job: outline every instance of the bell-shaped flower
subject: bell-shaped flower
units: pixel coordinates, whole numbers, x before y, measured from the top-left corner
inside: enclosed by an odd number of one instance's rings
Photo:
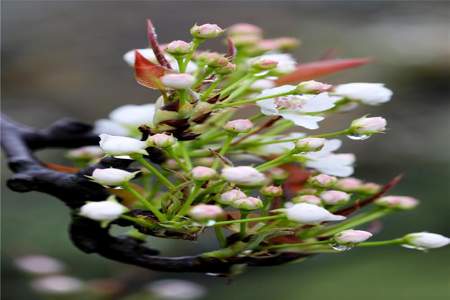
[[[121,185],[129,181],[134,178],[137,172],[129,172],[121,169],[113,168],[106,168],[104,169],[95,169],[92,174],[92,175],[88,177],[97,183],[107,186],[116,186]]]
[[[108,199],[104,201],[92,202],[88,202],[81,207],[79,214],[87,218],[98,221],[111,221],[117,219],[122,214],[128,211],[128,208],[119,203],[115,200],[114,196],[113,196],[108,198]]]
[[[296,87],[291,85],[284,85],[275,88],[262,91],[258,97],[265,97],[274,95],[274,98],[257,101],[256,104],[261,108],[261,112],[266,115],[271,115],[280,116],[285,119],[289,120],[300,126],[310,129],[318,129],[318,122],[324,119],[322,116],[312,115],[317,113],[322,112],[334,107],[336,101],[341,98],[336,96],[331,96],[327,93],[321,93],[317,95],[310,94],[296,95],[276,96],[277,94],[288,93],[290,92],[295,93]]]
[[[337,221],[344,220],[346,216],[335,215],[330,212],[324,208],[313,204],[307,203],[299,203],[290,207],[285,210],[286,215],[289,220],[304,224],[309,224],[313,225],[328,221]]]

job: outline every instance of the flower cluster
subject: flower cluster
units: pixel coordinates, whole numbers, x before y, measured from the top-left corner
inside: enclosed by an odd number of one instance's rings
[[[89,179],[110,189],[111,197],[102,202],[89,202],[81,208],[80,215],[107,224],[121,218],[135,224],[136,229],[148,235],[147,227],[167,233],[168,238],[178,232],[193,239],[209,228],[214,228],[221,250],[203,254],[223,258],[239,255],[261,255],[283,251],[314,253],[337,251],[357,246],[363,247],[396,244],[419,249],[435,248],[447,245],[450,239],[437,234],[422,232],[387,241],[366,242],[373,233],[356,229],[389,214],[414,208],[419,202],[412,197],[385,195],[391,185],[383,186],[351,177],[355,160],[354,154],[336,152],[342,144],[340,137],[361,140],[386,131],[387,123],[383,117],[363,116],[348,123],[348,127],[333,132],[309,134],[307,130],[316,130],[331,113],[348,111],[358,105],[378,105],[391,100],[392,92],[381,83],[348,83],[336,85],[314,81],[315,75],[322,75],[360,64],[357,60],[332,60],[314,64],[298,64],[287,51],[301,44],[297,39],[284,37],[272,39],[264,39],[262,29],[252,24],[237,24],[225,29],[213,24],[194,25],[191,29],[192,41],[176,40],[164,45],[158,45],[153,26],[149,21],[149,36],[151,48],[133,50],[125,54],[124,59],[133,68],[138,83],[161,94],[153,104],[126,105],[114,110],[108,118],[97,121],[96,130],[100,136],[100,146],[70,151],[69,157],[87,164],[95,162],[101,155],[133,160],[137,166],[126,170],[111,168],[94,170]],[[227,53],[199,50],[208,40],[222,37],[227,43]]]

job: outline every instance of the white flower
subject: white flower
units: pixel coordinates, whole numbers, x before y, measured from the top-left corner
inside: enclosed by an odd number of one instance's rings
[[[205,295],[206,291],[204,287],[193,282],[188,281],[184,280],[174,279],[164,279],[155,281],[148,285],[147,289],[151,294],[152,299],[155,295],[158,299],[165,300],[189,300],[200,299]]]
[[[232,189],[220,195],[220,197],[218,200],[221,204],[228,205],[229,205],[235,201],[247,197],[246,194],[241,191],[237,189]]]
[[[110,196],[107,200],[103,201],[93,202],[89,202],[83,205],[80,209],[80,215],[93,220],[100,221],[111,221],[116,219],[122,214],[128,211],[127,207],[122,205],[115,200],[114,196]]]
[[[270,60],[277,61],[278,63],[276,69],[279,73],[284,73],[282,74],[293,72],[296,68],[297,63],[295,60],[292,55],[283,53],[269,53],[251,59],[251,61],[262,60]]]
[[[250,186],[263,185],[266,180],[265,175],[254,168],[249,166],[240,166],[238,167],[227,167],[223,169],[221,174],[227,181],[239,185],[246,186]]]
[[[381,206],[393,208],[404,209],[411,209],[415,207],[419,204],[418,200],[412,197],[406,196],[385,196],[376,200],[375,203]]]
[[[76,278],[67,276],[59,275],[53,275],[51,276],[41,277],[34,280],[31,283],[32,288],[38,292],[42,293],[53,294],[60,294],[58,295],[66,294],[70,294],[80,292],[84,289],[84,283],[80,280]]]
[[[109,118],[113,121],[125,127],[130,128],[136,129],[141,125],[151,125],[152,123],[155,112],[155,104],[133,105],[130,104],[119,107],[115,109],[110,113]]]
[[[14,262],[17,267],[21,270],[25,272],[42,275],[45,274],[49,274],[62,272],[65,268],[62,262],[51,257],[46,256],[42,255],[28,255],[30,256],[25,256],[17,258]]]
[[[350,199],[350,195],[344,192],[335,190],[329,190],[321,193],[320,196],[325,203],[330,205],[341,204],[346,202]]]
[[[152,49],[150,48],[146,48],[148,49],[137,49],[141,55],[142,55],[148,60],[156,64],[158,64],[158,62],[154,53]],[[135,58],[135,51],[134,49],[129,51],[123,56],[123,58],[126,62],[126,63],[132,67],[134,66]],[[166,54],[168,55],[164,55],[167,60],[174,71],[179,71],[178,66],[178,64],[175,58],[170,55]],[[193,73],[198,69],[196,64],[192,61],[188,63],[186,70],[187,73]]]
[[[387,102],[391,99],[392,95],[392,91],[384,87],[384,84],[378,83],[349,83],[336,86],[335,90],[335,94],[346,97],[353,100],[358,100],[366,104],[371,105],[375,105]]]
[[[120,136],[125,136],[129,134],[129,129],[128,129],[121,125],[111,120],[107,119],[102,119],[95,121],[94,128],[94,133],[97,134],[106,134]]]
[[[363,135],[370,134],[379,133],[385,131],[387,123],[386,119],[385,119],[381,117],[363,117],[352,121],[352,122],[350,127],[353,134]]]
[[[327,93],[321,93],[317,95],[306,94],[304,95],[293,95],[281,96],[258,101],[255,103],[261,108],[261,112],[266,115],[277,115],[292,121],[297,125],[310,129],[316,129],[319,127],[317,123],[325,118],[320,116],[307,115],[310,113],[322,112],[334,107],[335,103],[341,97],[331,96]],[[285,85],[276,88],[264,90],[258,97],[265,97],[278,94],[292,92],[297,88],[291,85]]]
[[[412,233],[405,236],[405,240],[407,243],[407,245],[424,249],[430,249],[442,247],[446,246],[450,243],[450,239],[442,235],[434,233],[424,232],[420,232],[418,233]]]
[[[100,184],[108,186],[115,186],[120,185],[129,181],[134,178],[137,172],[130,172],[123,170],[115,168],[107,168],[103,169],[95,169],[90,177],[94,181]]]
[[[113,156],[134,154],[133,153],[147,154],[148,153],[144,150],[148,147],[146,142],[138,140],[133,138],[120,136],[116,136],[105,134],[101,134],[100,137],[100,143],[99,141],[100,146],[105,153]]]
[[[189,212],[189,216],[195,220],[199,221],[214,220],[221,218],[224,214],[224,210],[221,207],[217,205],[203,204],[199,204],[192,207],[191,208]]]
[[[195,82],[195,77],[187,73],[170,73],[172,74],[167,74],[163,76],[160,78],[163,85],[169,88],[178,89],[187,89],[191,87]]]
[[[203,181],[204,180],[208,180],[216,176],[218,174],[217,173],[214,169],[207,167],[201,166],[197,166],[192,169],[192,178],[195,180],[199,180]]]
[[[338,221],[346,219],[344,216],[336,215],[332,214],[327,210],[319,206],[313,204],[307,203],[298,203],[286,209],[286,215],[289,220],[304,224],[318,224],[327,221]]]
[[[355,230],[349,229],[351,230],[345,230],[341,232],[340,232],[334,236],[335,241],[340,244],[353,244],[362,242],[368,239],[373,236],[373,234],[369,232],[360,230]]]

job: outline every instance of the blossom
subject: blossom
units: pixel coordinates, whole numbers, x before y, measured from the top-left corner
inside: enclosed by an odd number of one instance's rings
[[[148,153],[144,150],[148,147],[146,142],[138,140],[133,138],[120,136],[116,136],[105,134],[101,134],[100,137],[100,143],[99,141],[100,146],[105,153],[113,156],[128,155],[137,153],[144,154]]]
[[[100,184],[108,186],[117,186],[127,182],[134,178],[137,172],[129,172],[121,169],[113,168],[106,168],[104,169],[95,169],[90,177],[94,181]]]
[[[350,192],[357,191],[362,187],[363,183],[360,179],[349,177],[347,178],[343,178],[339,179],[335,186],[335,187],[345,191]]]
[[[224,125],[224,129],[230,132],[237,133],[245,133],[250,131],[254,126],[254,125],[250,120],[246,119],[237,119],[235,120],[229,121]]]
[[[298,203],[286,209],[286,215],[289,220],[304,224],[317,224],[328,221],[337,221],[344,220],[346,216],[335,215],[331,213],[327,210],[319,206],[313,204],[307,203]]]
[[[46,256],[42,255],[27,255],[29,256],[18,257],[14,262],[17,267],[22,271],[34,274],[40,274],[38,275],[57,273],[62,272],[65,268],[62,262],[51,257]]]
[[[266,60],[272,60],[278,62],[276,69],[277,72],[285,74],[285,73],[289,73],[295,70],[296,68],[297,63],[294,58],[290,54],[280,53],[269,53],[254,58],[249,61]]]
[[[385,119],[381,117],[363,117],[353,121],[351,124],[350,129],[353,134],[364,135],[378,133],[383,132],[386,128],[387,123]]]
[[[121,106],[113,110],[109,115],[109,119],[125,127],[130,128],[136,129],[141,125],[151,125],[152,123],[155,112],[155,104],[134,105],[131,104],[127,105]]]
[[[80,280],[76,278],[67,276],[59,275],[52,275],[38,278],[32,281],[31,285],[33,289],[37,291],[42,293],[53,294],[60,294],[58,295],[66,294],[70,294],[80,292],[84,289],[84,283]]]
[[[371,233],[366,231],[349,229],[351,230],[345,230],[335,235],[334,238],[335,241],[340,244],[353,244],[362,242],[372,237],[374,235]]]
[[[316,186],[323,187],[330,187],[335,185],[337,181],[337,178],[333,176],[330,176],[326,174],[320,174],[309,178],[308,181],[310,183]]]
[[[175,89],[186,89],[191,87],[195,82],[195,77],[189,74],[185,73],[171,73],[173,74],[168,74],[161,77],[160,79],[164,86]]]
[[[332,87],[332,85],[312,80],[308,80],[310,81],[304,81],[298,84],[297,86],[297,90],[303,93],[317,93],[329,91]]]
[[[147,48],[145,49],[134,49],[127,52],[123,57],[125,61],[129,66],[133,67],[135,62],[135,52],[136,50],[148,60],[154,63],[158,64],[158,62],[154,53],[152,49],[151,48]],[[179,72],[178,63],[174,57],[168,54],[164,55],[166,59],[169,63],[172,69]],[[190,61],[187,66],[186,71],[186,73],[194,73],[198,68],[196,64],[194,62]]]
[[[191,28],[190,33],[196,38],[205,39],[209,39],[214,38],[220,35],[223,31],[223,29],[216,24],[212,24],[206,23],[207,24],[199,25],[196,24]]]
[[[325,203],[330,205],[341,204],[346,202],[350,199],[350,195],[344,192],[335,190],[329,190],[321,193],[320,196]]]
[[[335,96],[331,96],[327,93],[321,93],[317,95],[310,94],[298,95],[276,96],[273,98],[257,101],[256,104],[261,108],[261,112],[266,115],[277,115],[292,121],[297,125],[310,129],[316,129],[319,127],[317,123],[325,118],[321,116],[311,115],[308,114],[325,111],[333,107],[334,107],[336,101],[341,98]],[[266,97],[284,93],[295,92],[296,87],[291,85],[285,85],[275,88],[263,90],[258,97]]]
[[[173,55],[182,55],[190,53],[192,50],[192,44],[181,40],[176,40],[169,43],[166,48],[166,52],[167,52]]]
[[[208,167],[201,166],[197,166],[192,169],[192,178],[195,180],[199,180],[203,181],[204,180],[208,180],[216,176],[217,172],[213,169]]]
[[[249,166],[240,166],[238,167],[227,167],[223,169],[221,174],[227,181],[238,185],[247,186],[255,186],[264,184],[266,180],[265,175],[254,168]]]
[[[190,209],[189,214],[193,219],[198,221],[215,220],[220,218],[224,215],[224,211],[221,207],[217,205],[203,204],[199,204],[194,206]]]
[[[148,144],[153,145],[160,148],[166,148],[170,147],[176,143],[176,138],[171,135],[162,133],[158,133],[160,134],[156,134],[149,137],[147,141]]]
[[[228,34],[233,36],[238,35],[256,35],[258,36],[262,34],[262,29],[259,27],[253,24],[245,23],[237,23],[227,28],[227,32]]]
[[[375,204],[386,207],[392,208],[405,209],[403,210],[411,209],[417,206],[419,202],[418,200],[412,197],[406,196],[385,196],[380,198],[375,201]]]
[[[244,197],[246,198],[241,198],[234,201],[230,203],[231,206],[242,210],[251,210],[258,209],[263,207],[263,203],[260,198],[252,197]]]
[[[383,103],[390,101],[393,94],[391,90],[387,89],[382,83],[349,83],[336,86],[334,92],[337,95],[341,96],[346,97],[352,100],[358,100],[366,104],[371,105],[375,105]]]
[[[446,246],[450,243],[450,239],[442,235],[434,233],[424,232],[420,232],[416,233],[412,233],[405,236],[406,245],[407,245],[419,248],[428,249],[438,248]]]
[[[240,190],[236,189],[233,189],[221,194],[218,200],[220,203],[225,205],[229,205],[235,201],[247,197],[247,195]]]
[[[128,208],[119,203],[115,200],[114,196],[113,196],[104,201],[92,202],[88,202],[80,208],[80,215],[93,220],[100,221],[111,221],[116,219],[122,214],[128,211]]]
[[[265,196],[270,197],[278,197],[282,195],[283,194],[283,190],[281,186],[269,185],[271,186],[266,186],[262,188],[261,187],[260,193]]]
[[[324,147],[326,140],[322,138],[305,138],[303,139],[299,139],[296,143],[295,145],[298,150],[302,152],[312,152],[319,151]]]

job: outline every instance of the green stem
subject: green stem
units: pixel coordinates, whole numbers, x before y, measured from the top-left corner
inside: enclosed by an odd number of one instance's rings
[[[227,136],[224,142],[219,153],[220,156],[224,156],[225,154],[228,150],[230,146],[232,141],[235,136],[234,134],[227,134]],[[213,169],[217,169],[221,160],[220,159],[219,157],[216,157],[213,163],[212,168]]]
[[[214,226],[215,234],[221,248],[227,247],[226,246],[226,240],[225,236],[223,232],[223,229],[219,226]]]
[[[335,137],[343,135],[346,135],[350,133],[350,129],[346,129],[342,130],[334,132],[321,134],[308,136],[307,138],[328,138]]]
[[[179,144],[178,142],[179,148],[180,150],[186,165],[186,167],[188,171],[192,169],[192,162],[188,152],[185,146],[185,143],[181,142]]]
[[[279,249],[284,248],[299,247],[303,247],[314,246],[319,245],[328,244],[331,242],[327,240],[328,241],[322,241],[307,243],[296,243],[286,244],[272,245],[266,248],[269,249]]]
[[[179,156],[177,155],[173,149],[173,148],[169,147],[171,148],[167,148],[166,150],[169,155],[169,157],[173,158],[182,169],[187,173],[191,172],[190,171],[190,170],[186,164],[180,160]]]
[[[123,188],[129,192],[134,196],[148,209],[157,217],[160,222],[166,221],[166,218],[157,208],[138,192],[133,188],[130,186],[128,182],[122,185]]]
[[[175,216],[174,219],[177,219],[185,215],[188,211],[195,199],[198,195],[201,189],[201,187],[202,183],[196,183],[194,187],[188,197],[188,198],[183,204],[179,211]]]
[[[170,190],[175,189],[175,187],[160,171],[145,159],[142,155],[140,156],[135,155],[131,157],[141,164],[159,179],[161,183],[163,183],[166,187],[170,189]]]
[[[260,171],[265,171],[269,169],[277,166],[284,163],[292,156],[293,152],[291,151],[288,152],[272,160],[266,162],[256,167],[257,170]]]
[[[240,235],[241,239],[245,237],[246,233],[247,224],[245,223],[240,223]],[[248,215],[248,211],[242,210],[241,211],[241,219],[246,219]]]
[[[220,93],[221,98],[225,96],[231,92],[232,90],[241,85],[241,83],[248,79],[252,78],[254,75],[253,73],[249,73],[233,83],[227,87],[224,88]],[[226,102],[227,100],[223,101]]]
[[[210,95],[221,81],[223,77],[224,76],[218,75],[215,81],[212,83],[210,85],[202,94],[200,99],[203,101],[207,100],[209,95]]]
[[[399,238],[397,239],[388,240],[384,241],[380,241],[366,242],[360,243],[355,246],[359,247],[374,247],[378,246],[395,245],[403,244],[405,243],[405,239],[403,238]]]
[[[271,220],[278,219],[286,217],[285,216],[281,214],[277,215],[267,216],[252,218],[244,219],[240,219],[225,221],[220,221],[215,223],[214,225],[217,226],[231,225],[232,224],[243,223],[254,222]]]
[[[184,73],[186,70],[188,64],[191,60],[193,55],[202,42],[203,41],[195,38],[194,38],[192,42],[193,46],[192,47],[192,51],[188,54],[186,56],[181,66],[179,66],[180,73]]]

